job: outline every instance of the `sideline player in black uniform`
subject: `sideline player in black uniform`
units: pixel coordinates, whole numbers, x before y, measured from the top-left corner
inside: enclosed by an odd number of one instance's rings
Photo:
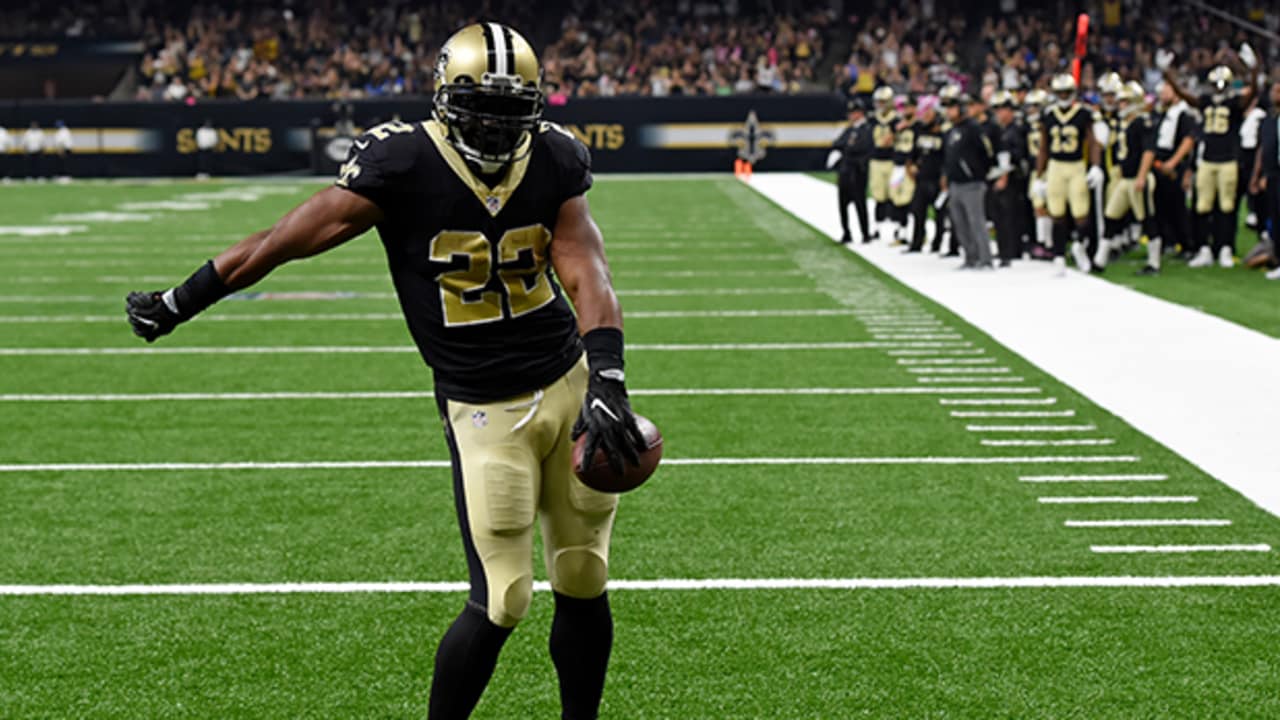
[[[907,241],[909,209],[914,193],[915,182],[908,170],[908,165],[914,151],[915,110],[905,96],[897,96],[895,102],[898,119],[894,133],[893,164],[889,180],[891,243],[900,244]]]
[[[1122,86],[1118,92],[1117,118],[1121,121],[1113,144],[1113,155],[1119,175],[1110,184],[1104,214],[1107,225],[1107,236],[1101,240],[1095,262],[1101,268],[1105,268],[1113,252],[1124,248],[1120,236],[1124,229],[1124,220],[1130,212],[1142,226],[1142,232],[1148,236],[1148,265],[1141,270],[1142,274],[1154,274],[1159,271],[1161,255],[1161,242],[1155,222],[1153,197],[1154,181],[1150,174],[1154,159],[1154,129],[1143,104],[1143,87],[1135,81]]]
[[[827,168],[838,167],[838,191],[839,213],[843,233],[840,243],[847,244],[852,241],[848,220],[848,205],[853,203],[860,228],[860,233],[863,243],[870,242],[871,234],[866,205],[868,176],[868,164],[873,148],[872,130],[866,119],[865,105],[861,98],[853,98],[848,101],[848,114],[849,124],[837,138],[828,157]]]
[[[1047,208],[1054,221],[1054,262],[1059,274],[1065,270],[1065,253],[1070,243],[1078,268],[1087,272],[1092,268],[1086,249],[1094,229],[1090,219],[1090,190],[1101,185],[1106,177],[1100,166],[1102,148],[1093,133],[1094,118],[1092,112],[1077,100],[1075,79],[1069,74],[1059,74],[1050,81],[1055,103],[1042,113],[1042,138],[1036,173],[1041,178],[1036,181],[1035,194],[1046,198]],[[1071,242],[1073,232],[1076,236],[1075,243]]]
[[[935,207],[935,238],[933,244],[935,251],[940,247],[948,214],[936,206],[941,189],[944,135],[944,124],[939,111],[939,98],[934,95],[925,95],[918,100],[916,113],[917,121],[913,129],[914,147],[908,171],[914,180],[915,186],[910,209],[913,220],[912,238],[907,252],[921,252],[926,235],[926,224],[929,208]]]
[[[1245,110],[1251,103],[1256,91],[1256,56],[1247,44],[1241,47],[1240,58],[1248,68],[1245,85],[1238,95],[1232,92],[1233,73],[1226,65],[1219,65],[1211,70],[1208,77],[1213,92],[1195,96],[1181,86],[1171,69],[1171,58],[1166,51],[1160,51],[1157,59],[1165,79],[1176,94],[1194,107],[1199,108],[1203,116],[1202,135],[1203,149],[1195,175],[1196,203],[1195,211],[1200,217],[1205,231],[1213,237],[1213,251],[1206,245],[1201,246],[1196,257],[1188,265],[1192,267],[1205,267],[1212,264],[1215,256],[1222,267],[1234,266],[1235,241],[1237,229],[1237,198],[1240,182],[1238,160],[1239,133]]]
[[[894,94],[890,86],[881,86],[873,92],[874,114],[870,121],[872,126],[873,150],[868,167],[868,180],[870,196],[874,202],[875,234],[878,239],[889,239],[893,237],[889,215],[889,188],[893,165],[894,145],[894,132],[898,118],[893,106]]]
[[[1042,113],[1049,101],[1048,95],[1043,89],[1035,88],[1026,93],[1023,102],[1024,117],[1021,123],[1026,140],[1026,154],[1029,159],[1029,170],[1031,174],[1028,185],[1028,199],[1034,219],[1035,244],[1031,248],[1032,256],[1039,259],[1052,258],[1052,218],[1048,215],[1045,197],[1033,192],[1040,177],[1035,171],[1036,165],[1039,156],[1042,136]]]
[[[565,718],[596,718],[612,641],[612,619],[605,588],[609,542],[618,496],[595,491],[578,481],[571,469],[572,440],[583,432],[613,459],[633,461],[641,439],[624,390],[622,317],[607,268],[600,231],[592,220],[584,194],[592,185],[587,149],[568,133],[541,121],[540,64],[529,42],[507,26],[485,22],[465,27],[444,43],[436,66],[434,118],[421,123],[389,122],[359,136],[334,186],[319,192],[274,224],[229,248],[178,287],[162,292],[129,294],[126,308],[135,333],[152,342],[232,291],[252,285],[284,262],[322,253],[377,226],[409,330],[434,375],[437,401],[453,461],[455,499],[471,580],[470,598],[438,647],[429,706],[430,719],[468,717],[487,684],[504,641],[530,608],[534,522],[541,519],[546,568],[556,600],[550,643]]]

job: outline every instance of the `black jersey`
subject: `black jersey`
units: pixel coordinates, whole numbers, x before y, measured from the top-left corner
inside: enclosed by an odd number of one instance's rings
[[[911,158],[914,150],[915,140],[915,124],[909,124],[896,130],[894,138],[893,157],[893,162],[897,165],[905,165]]]
[[[488,402],[518,395],[549,384],[571,368],[583,352],[574,315],[549,266],[550,245],[560,204],[591,188],[590,157],[585,147],[565,130],[546,122],[525,141],[531,145],[524,157],[510,164],[492,187],[477,176],[447,140],[445,128],[433,120],[413,124],[394,122],[375,127],[356,140],[335,184],[366,197],[380,207],[385,218],[377,225],[397,294],[410,331],[443,396],[466,402]]]
[[[1030,160],[1030,166],[1033,170],[1038,160],[1040,150],[1042,125],[1041,120],[1041,116],[1038,115],[1033,117],[1029,117],[1024,120],[1023,125],[1026,141],[1026,151],[1027,155]]]
[[[912,132],[914,140],[914,147],[911,160],[917,167],[917,177],[918,181],[938,182],[942,172],[944,139],[944,130],[942,122],[936,122],[930,125],[921,121],[914,124]]]
[[[1048,143],[1049,159],[1070,162],[1085,160],[1086,141],[1089,136],[1093,119],[1093,113],[1083,105],[1076,103],[1067,108],[1053,107],[1044,110],[1041,120],[1044,136],[1043,141]]]
[[[1216,103],[1212,95],[1207,94],[1200,96],[1200,107],[1203,118],[1202,129],[1203,154],[1201,160],[1208,162],[1234,162],[1238,158],[1239,132],[1244,113],[1239,97],[1231,96],[1226,97]]]
[[[898,118],[896,112],[888,112],[883,114],[874,114],[871,120],[874,149],[871,156],[871,160],[892,160],[894,153],[894,131]]]
[[[1109,169],[1122,161],[1117,155],[1120,135],[1123,124],[1118,112],[1112,112],[1104,110],[1096,113],[1095,117],[1106,125],[1108,129],[1108,140],[1103,149],[1103,160],[1104,166]]]
[[[1143,154],[1148,151],[1155,151],[1155,128],[1151,117],[1145,113],[1138,113],[1122,122],[1114,144],[1114,160],[1119,165],[1122,178],[1132,179],[1137,177]]]

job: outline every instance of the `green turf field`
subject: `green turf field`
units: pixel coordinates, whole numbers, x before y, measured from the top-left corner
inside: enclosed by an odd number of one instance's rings
[[[635,407],[664,429],[668,465],[620,505],[610,575],[659,587],[612,591],[617,632],[603,718],[1280,717],[1278,587],[1139,588],[1122,578],[1280,575],[1275,551],[1138,552],[1151,546],[1280,546],[1279,521],[947,312],[831,244],[734,180],[600,180],[591,194],[627,317],[628,373]],[[316,187],[294,183],[182,183],[4,187],[0,291],[0,586],[451,582],[466,579],[446,467],[404,467],[404,462],[447,460],[426,371],[410,346],[374,235],[320,257],[280,269],[248,297],[229,299],[151,348],[132,336],[122,315],[125,292],[172,285],[225,245],[270,222]],[[434,645],[461,607],[464,595],[448,591],[198,595],[177,587],[168,595],[0,595],[0,717],[424,717]],[[552,599],[543,592],[509,643],[476,718],[557,717],[555,677],[545,649]],[[923,587],[956,578],[979,581],[1019,578],[1029,587]],[[744,580],[740,589],[678,589],[670,580]],[[1060,587],[1062,578],[1120,578],[1119,587]],[[837,588],[766,587],[789,578],[836,581]],[[48,226],[64,226],[67,235],[18,236]],[[865,588],[879,578],[902,587]]]

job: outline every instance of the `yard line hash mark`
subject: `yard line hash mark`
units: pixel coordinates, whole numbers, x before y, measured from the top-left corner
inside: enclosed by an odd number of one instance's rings
[[[1051,496],[1037,498],[1040,504],[1189,504],[1198,502],[1199,498],[1195,496]]]

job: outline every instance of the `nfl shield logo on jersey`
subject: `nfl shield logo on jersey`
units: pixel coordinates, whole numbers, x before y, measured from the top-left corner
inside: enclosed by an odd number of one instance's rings
[[[471,414],[471,421],[476,428],[483,428],[487,426],[488,422],[487,414],[483,411],[477,410]]]
[[[501,206],[501,201],[496,195],[490,195],[486,197],[485,203],[487,208],[491,215],[496,215]]]

